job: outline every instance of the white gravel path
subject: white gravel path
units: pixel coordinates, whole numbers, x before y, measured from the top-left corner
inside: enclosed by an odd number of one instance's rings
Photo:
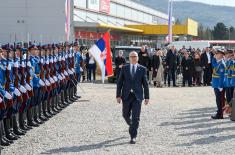
[[[80,85],[85,89],[86,93],[82,95],[82,100],[71,105],[39,127],[29,131],[26,135],[9,147],[4,148],[2,155],[13,155],[56,154],[61,154],[104,155],[108,154],[121,155],[140,155],[147,154],[152,155],[167,154],[171,155],[180,154],[221,154],[234,154],[235,144],[235,123],[231,121],[227,118],[223,120],[211,120],[210,117],[215,111],[215,105],[213,91],[210,87],[190,88],[165,88],[159,89],[155,88],[151,88],[150,92],[151,96],[151,104],[147,106],[142,105],[142,112],[138,140],[136,145],[130,145],[129,142],[128,128],[123,119],[121,113],[121,105],[116,104],[115,95],[115,85],[109,84],[108,85],[84,83]]]

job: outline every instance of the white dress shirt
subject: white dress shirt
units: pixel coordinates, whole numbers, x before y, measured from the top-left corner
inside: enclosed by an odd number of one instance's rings
[[[134,65],[135,71],[136,74],[137,64],[131,64],[130,65],[130,72],[132,76],[132,69],[133,65]]]
[[[206,53],[208,60],[208,64],[211,64],[211,56],[209,52],[206,52]]]

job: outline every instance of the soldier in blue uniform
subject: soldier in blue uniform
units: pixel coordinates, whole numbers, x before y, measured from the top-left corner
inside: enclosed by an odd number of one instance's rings
[[[26,115],[28,108],[29,102],[30,104],[30,99],[28,95],[28,91],[32,90],[32,88],[26,83],[25,68],[25,60],[23,58],[23,52],[24,52],[27,50],[21,47],[23,46],[20,44],[17,45],[16,54],[16,59],[18,68],[18,72],[19,80],[20,90],[22,94],[22,98],[23,100],[20,106],[19,112],[19,116],[18,120],[20,129],[26,131],[32,128],[28,126],[26,124]]]
[[[3,50],[1,62],[1,73],[2,71],[1,83],[2,87],[6,90],[2,90],[1,94],[5,95],[4,96],[4,99],[7,106],[6,110],[4,114],[3,125],[4,123],[4,133],[7,139],[11,140],[16,140],[20,137],[13,132],[12,127],[13,127],[11,123],[13,119],[13,112],[16,108],[16,104],[15,99],[17,94],[18,97],[20,94],[19,90],[15,89],[13,83],[12,84],[13,78],[13,63],[11,59],[12,57],[12,53],[10,52],[11,50],[9,45],[6,45],[2,48]],[[8,85],[9,83],[9,89],[4,86]],[[9,78],[7,75],[9,74]]]
[[[83,61],[82,56],[79,50],[79,47],[77,42],[75,42],[74,47],[75,45],[74,52],[74,57],[75,63],[74,61],[75,65],[74,63],[75,67],[74,65],[75,69],[75,73],[77,78],[76,78],[78,83],[76,84],[79,84],[81,76],[81,68],[80,70],[81,66],[80,65],[82,62]],[[74,93],[75,98],[80,98],[82,97],[78,95],[77,88],[75,88]]]
[[[225,65],[226,63],[224,78],[224,83],[226,98],[227,103],[230,103],[233,97],[233,92],[235,84],[232,80],[231,82],[232,77],[233,61],[232,59],[233,55],[233,51],[229,49],[225,51]]]
[[[6,115],[7,109],[8,109],[5,101],[6,101],[13,98],[12,93],[5,90],[5,73],[7,68],[5,62],[6,64],[6,54],[7,46],[5,45],[3,45],[1,50],[2,50],[0,62],[0,91],[1,97],[3,101],[4,102],[1,102],[2,107],[0,111],[0,119],[1,129],[0,127],[1,133],[1,145],[3,146],[7,146],[13,143],[14,138],[13,135],[6,135],[5,131],[5,127]]]
[[[215,55],[215,58],[213,58],[212,63],[213,70],[212,79],[212,87],[214,88],[215,98],[216,96],[217,111],[215,115],[211,116],[213,120],[214,119],[223,119],[223,114],[224,100],[224,78],[225,68],[226,66],[224,60],[224,54],[225,54],[223,50],[222,49],[218,49]]]

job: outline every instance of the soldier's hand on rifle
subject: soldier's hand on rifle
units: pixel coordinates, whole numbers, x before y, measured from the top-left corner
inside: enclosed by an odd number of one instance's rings
[[[45,84],[40,78],[39,82],[40,86],[44,86]]]
[[[21,95],[20,91],[16,88],[14,89],[14,93],[16,96],[20,96]]]
[[[9,100],[12,99],[12,95],[10,93],[6,92],[4,96],[5,98]]]
[[[19,88],[22,93],[26,93],[27,91],[21,84],[20,88]]]

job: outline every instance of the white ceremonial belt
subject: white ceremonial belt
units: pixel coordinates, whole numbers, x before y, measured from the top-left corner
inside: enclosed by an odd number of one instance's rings
[[[134,92],[132,88],[130,91],[132,94]]]

